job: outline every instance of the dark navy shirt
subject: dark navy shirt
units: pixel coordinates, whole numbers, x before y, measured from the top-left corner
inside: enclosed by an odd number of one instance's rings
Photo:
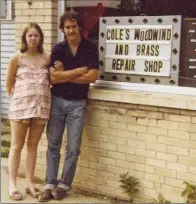
[[[96,45],[88,40],[84,39],[82,39],[77,50],[77,52],[75,56],[72,55],[71,49],[66,41],[61,42],[56,45],[53,49],[51,54],[50,65],[50,66],[54,67],[54,62],[56,61],[60,61],[63,63],[65,70],[72,70],[80,67],[87,66],[89,70],[90,69],[98,69],[98,51]],[[51,90],[52,95],[64,98],[64,99],[68,100],[87,99],[87,96],[89,88],[89,84],[78,84],[70,82],[63,82],[65,83],[54,84]]]

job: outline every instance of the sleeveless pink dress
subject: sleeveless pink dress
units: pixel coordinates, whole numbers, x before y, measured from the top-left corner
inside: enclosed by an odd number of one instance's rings
[[[51,101],[50,85],[49,78],[49,70],[47,66],[48,61],[46,53],[43,53],[40,59],[36,61],[32,62],[25,56],[21,53],[20,55],[19,66],[16,73],[15,79],[15,83],[12,95],[10,101],[9,114],[9,118],[14,120],[15,119],[29,119],[33,118],[48,119],[49,117]]]

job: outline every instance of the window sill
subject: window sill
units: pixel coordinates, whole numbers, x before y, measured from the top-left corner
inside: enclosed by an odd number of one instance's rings
[[[92,85],[89,91],[89,99],[109,101],[116,102],[136,104],[153,106],[182,109],[196,110],[196,89],[188,87],[170,86],[162,85],[140,84],[131,84],[122,82],[113,82],[99,81]]]

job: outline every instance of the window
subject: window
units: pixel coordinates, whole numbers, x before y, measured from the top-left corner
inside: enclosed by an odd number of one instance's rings
[[[14,1],[12,0],[1,0],[1,19],[4,20],[11,20],[15,17],[14,14],[15,16]]]

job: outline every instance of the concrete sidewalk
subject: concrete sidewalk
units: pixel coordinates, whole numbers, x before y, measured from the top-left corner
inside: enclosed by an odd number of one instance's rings
[[[30,196],[24,193],[24,189],[25,179],[23,178],[18,178],[18,182],[17,180],[19,190],[23,193],[24,197],[25,198],[21,201],[14,201],[10,200],[8,193],[8,174],[6,170],[7,163],[7,159],[5,159],[1,158],[1,203],[39,203],[37,199],[33,198]],[[93,197],[91,197],[83,195],[77,193],[77,194],[72,191],[70,192],[69,192],[67,197],[64,199],[60,201],[51,200],[49,203],[111,203],[107,200],[104,200]],[[43,189],[43,186],[39,185],[37,186],[41,189]]]

